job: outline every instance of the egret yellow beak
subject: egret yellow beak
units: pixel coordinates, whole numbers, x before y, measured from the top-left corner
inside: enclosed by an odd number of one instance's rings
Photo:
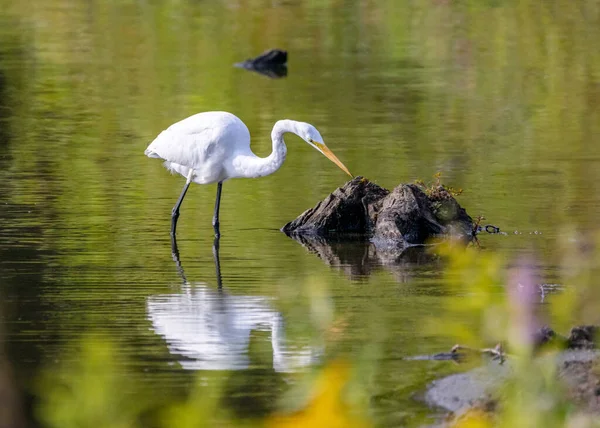
[[[334,163],[351,177],[354,178],[354,177],[349,171],[345,165],[340,161],[328,147],[324,144],[313,141],[311,142],[330,160]]]

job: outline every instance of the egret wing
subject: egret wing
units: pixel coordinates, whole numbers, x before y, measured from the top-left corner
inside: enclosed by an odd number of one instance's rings
[[[145,153],[150,157],[157,157],[167,161],[192,168],[197,168],[202,165],[206,160],[214,151],[216,144],[212,130],[206,129],[201,132],[188,134],[178,134],[168,129],[164,131],[150,144]]]
[[[195,169],[199,169],[213,163],[224,160],[224,156],[233,154],[236,150],[245,149],[249,150],[250,136],[247,127],[235,116],[229,113],[221,112],[207,112],[194,115],[172,125],[160,134],[148,147],[145,152],[147,156],[163,159],[167,161]]]

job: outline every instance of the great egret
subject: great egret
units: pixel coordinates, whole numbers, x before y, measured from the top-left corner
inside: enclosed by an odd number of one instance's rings
[[[204,112],[189,117],[172,125],[160,133],[144,152],[149,158],[163,158],[165,167],[173,173],[177,172],[188,179],[172,211],[171,235],[175,235],[180,206],[191,182],[199,184],[217,183],[217,190],[213,221],[215,235],[219,237],[219,208],[223,181],[233,178],[256,178],[271,174],[279,169],[285,160],[287,150],[283,138],[283,133],[294,133],[328,158],[344,171],[352,177],[349,171],[324,143],[322,137],[315,127],[307,123],[290,120],[281,120],[275,123],[271,134],[273,151],[268,157],[262,158],[255,155],[250,148],[250,134],[245,124],[235,115],[225,112]]]

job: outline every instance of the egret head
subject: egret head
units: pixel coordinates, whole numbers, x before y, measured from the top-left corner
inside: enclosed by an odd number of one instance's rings
[[[301,122],[297,122],[297,134],[309,144],[324,155],[350,176],[354,177],[347,168],[334,154],[325,144],[321,135],[315,127],[307,123]]]

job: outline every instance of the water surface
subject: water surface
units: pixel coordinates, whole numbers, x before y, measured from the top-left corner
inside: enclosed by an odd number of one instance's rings
[[[179,261],[173,259],[169,234],[170,211],[185,181],[168,174],[158,161],[143,156],[144,147],[166,126],[199,111],[224,110],[234,112],[250,127],[255,153],[265,156],[271,151],[270,130],[277,119],[288,118],[311,122],[349,169],[388,188],[443,172],[443,182],[465,190],[459,200],[473,216],[480,214],[509,234],[482,237],[483,247],[512,256],[535,251],[546,283],[558,281],[556,242],[564,224],[584,232],[594,230],[600,205],[599,99],[598,15],[580,26],[586,37],[567,24],[558,12],[518,9],[520,25],[512,2],[469,11],[445,2],[409,6],[388,2],[107,2],[39,1],[27,8],[19,2],[2,0],[0,20],[0,180],[0,291],[6,348],[20,387],[32,394],[40,371],[50,365],[77,359],[76,338],[98,328],[115,340],[125,361],[122,376],[161,392],[166,403],[185,394],[196,371],[218,371],[238,384],[236,391],[251,402],[256,393],[245,386],[258,378],[243,376],[252,368],[263,368],[261,378],[294,383],[293,376],[338,355],[374,368],[369,390],[373,414],[380,425],[413,425],[427,420],[433,412],[412,397],[433,378],[462,368],[444,362],[403,360],[405,356],[431,354],[453,346],[451,340],[424,328],[453,292],[443,284],[440,263],[402,263],[391,267],[363,261],[364,247],[336,250],[328,261],[279,232],[279,228],[347,181],[344,173],[296,137],[286,137],[289,157],[279,172],[261,179],[227,181],[223,187],[219,278],[215,270],[211,219],[216,186],[191,186],[178,222]],[[289,50],[289,76],[275,80],[237,68],[232,64],[274,47]],[[547,14],[554,26],[543,25],[537,14]],[[560,34],[570,45],[553,45]],[[453,21],[457,28],[437,24]]]

